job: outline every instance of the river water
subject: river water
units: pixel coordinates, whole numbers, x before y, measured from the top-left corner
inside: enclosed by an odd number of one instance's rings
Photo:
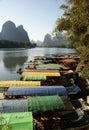
[[[0,80],[18,80],[20,77],[19,73],[18,75],[16,71],[21,67],[22,68],[24,68],[24,63],[28,61],[33,59],[34,56],[40,55],[42,56],[50,54],[60,54],[60,55],[64,54],[62,55],[77,53],[75,49],[58,48],[40,48],[36,47],[38,48],[24,49],[0,49]]]

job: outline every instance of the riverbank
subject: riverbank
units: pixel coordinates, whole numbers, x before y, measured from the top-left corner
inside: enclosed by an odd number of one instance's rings
[[[77,83],[82,90],[83,91],[84,99],[87,100],[87,98],[86,98],[89,94],[89,71],[88,60],[88,58],[85,62],[83,57],[80,53],[79,57],[80,55],[80,60],[77,66],[75,71],[78,75],[77,79]]]

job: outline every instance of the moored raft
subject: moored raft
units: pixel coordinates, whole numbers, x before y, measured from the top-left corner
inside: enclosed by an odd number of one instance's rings
[[[28,87],[24,86],[16,87],[18,86],[14,86],[9,88],[8,89],[5,94],[5,97],[9,98],[9,97],[11,98],[12,97],[16,98],[15,97],[17,98],[20,97],[18,98],[26,96],[25,97],[25,98],[29,96],[44,96],[57,95],[67,97],[69,96],[71,99],[74,97],[74,99],[78,96],[80,95],[81,90],[78,86],[72,87],[57,86],[42,86],[36,87],[38,86],[30,87],[32,86]]]
[[[1,81],[0,82],[0,88],[7,88],[11,86],[13,87],[14,86],[40,86],[41,84],[41,82],[39,81],[19,81],[11,80],[13,81],[9,80],[10,81],[7,80],[3,81],[5,80]]]
[[[64,60],[60,60],[59,63],[61,63],[66,67],[68,67],[72,69],[76,69],[78,62],[77,60],[71,59],[62,59]]]
[[[43,69],[48,70],[56,70],[65,69],[67,68],[59,64],[54,64],[50,63],[48,64],[41,64],[36,66],[37,71],[38,70],[42,69],[45,70]]]
[[[49,70],[51,69],[47,70],[45,70],[39,69],[41,70],[33,69],[25,69],[27,70],[23,70],[23,72],[44,72],[49,73],[47,72],[51,73],[49,72],[53,73],[57,73],[61,71],[57,70]]]
[[[9,96],[43,96],[58,95],[67,97],[68,95],[67,89],[63,86],[44,86],[36,87],[38,86],[30,87],[25,87],[27,86],[23,87],[22,86],[18,87],[12,87],[8,88],[7,92],[6,93],[7,98]]]
[[[71,129],[69,128],[76,130],[86,130],[84,129],[88,130],[89,128],[89,117],[83,110],[79,109],[78,109],[73,112],[62,115],[61,117],[63,121],[66,128],[67,129]]]
[[[76,85],[71,87],[66,87],[68,92],[70,95],[79,93],[80,91],[81,93],[81,89],[77,86]]]
[[[67,113],[71,111],[74,111],[75,109],[72,104],[68,99],[63,97],[63,98],[57,95],[52,95],[54,96],[38,96],[30,97],[26,99],[13,99],[5,100],[7,99],[0,100],[0,107],[1,113],[19,112],[25,111],[40,112],[53,111],[57,110],[61,110],[61,111],[60,115],[66,113],[67,111]]]
[[[34,61],[29,61],[24,63],[24,65],[33,65],[34,67],[34,63],[36,65],[42,64],[53,63],[53,60],[32,60]]]

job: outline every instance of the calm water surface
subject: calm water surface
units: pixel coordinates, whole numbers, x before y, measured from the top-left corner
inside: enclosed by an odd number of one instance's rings
[[[40,55],[44,56],[42,55],[53,54],[66,54],[75,53],[77,52],[73,49],[59,48],[34,48],[30,49],[0,49],[0,80],[18,80],[20,77],[20,75],[15,72],[19,69],[18,68],[22,67],[20,68],[24,68],[24,63],[27,61],[32,60],[34,56]]]

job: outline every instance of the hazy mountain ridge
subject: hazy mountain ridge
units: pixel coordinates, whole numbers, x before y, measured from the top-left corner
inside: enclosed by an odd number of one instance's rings
[[[28,36],[28,34],[23,27],[23,25],[20,25],[16,27],[15,23],[12,22],[12,21],[8,21],[4,23],[2,27],[2,29],[0,33],[0,40],[4,40],[17,41],[25,42],[29,42],[30,40]]]
[[[60,31],[57,35],[53,36],[49,35],[51,34],[46,34],[44,38],[43,45],[44,46],[53,46],[51,47],[55,46],[62,47],[66,47],[68,43],[67,42],[66,37],[63,35],[62,34]]]
[[[49,47],[67,47],[68,45],[69,44],[70,44],[67,40],[65,36],[60,32],[58,32],[57,35],[53,36],[52,35],[47,33],[44,37],[43,41],[38,41],[40,40],[35,41],[33,40],[30,42],[35,43],[38,45],[36,46]]]
[[[33,45],[34,43],[38,46],[47,47],[67,47],[68,44],[65,36],[60,32],[59,31],[56,35],[52,36],[52,35],[47,33],[44,37],[43,41],[36,40],[38,41],[32,40],[30,41],[28,34],[24,28],[23,25],[20,25],[16,27],[15,23],[11,21],[8,21],[4,23],[2,27],[2,29],[0,33],[0,40],[16,41],[19,42],[31,42]]]

